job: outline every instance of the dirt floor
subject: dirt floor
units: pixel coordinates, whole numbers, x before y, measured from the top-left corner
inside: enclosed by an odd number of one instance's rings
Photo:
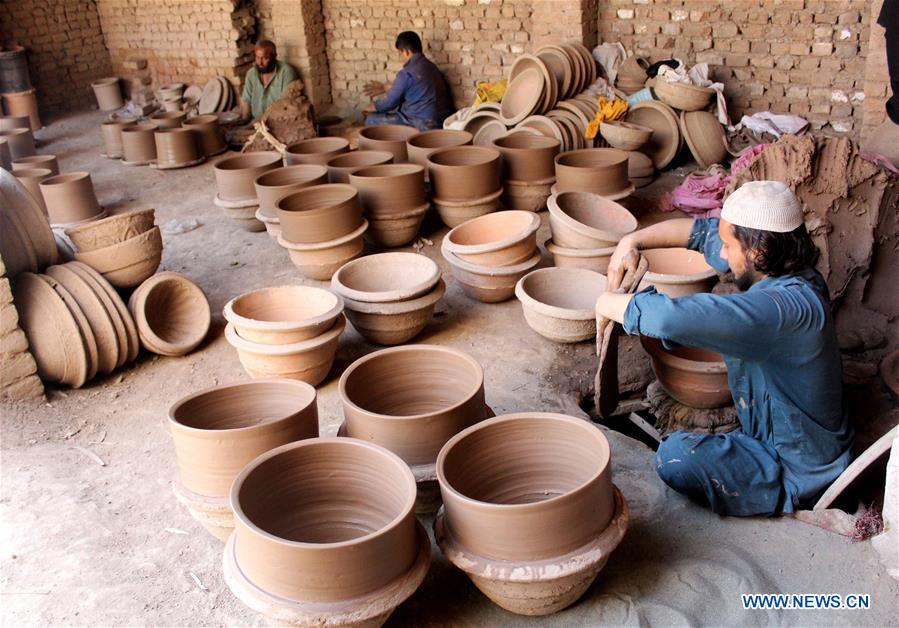
[[[201,388],[247,378],[223,334],[222,307],[228,299],[250,289],[283,283],[312,283],[299,278],[284,252],[264,234],[240,231],[213,205],[214,179],[211,164],[169,172],[127,167],[101,157],[98,111],[66,116],[39,133],[41,152],[58,154],[63,171],[90,170],[101,203],[113,212],[155,206],[166,244],[162,268],[186,273],[204,287],[215,319],[207,342],[183,359],[142,355],[135,364],[78,390],[49,389],[46,403],[2,407],[2,465],[0,473],[0,614],[3,625],[261,625],[265,622],[235,599],[221,578],[222,544],[195,522],[173,496],[169,485],[177,469],[166,422],[172,402]],[[419,591],[394,613],[388,625],[476,626],[684,625],[895,625],[899,583],[886,575],[869,543],[858,543],[790,519],[724,519],[669,491],[655,475],[653,451],[634,439],[609,430],[613,454],[613,478],[630,504],[631,522],[627,536],[583,599],[571,608],[545,618],[516,617],[493,605],[435,549],[429,574]],[[472,354],[485,368],[487,401],[497,414],[531,410],[561,412],[586,418],[579,404],[592,385],[594,357],[592,342],[565,347],[542,339],[526,326],[517,300],[491,305],[470,301],[451,279],[434,321],[415,342],[454,346]],[[740,593],[858,593],[871,595],[870,611],[744,611]],[[358,357],[373,350],[348,326],[331,376],[318,388],[322,435],[334,435],[342,419],[337,392],[338,373]],[[638,193],[632,206],[643,223],[656,219],[647,211],[660,190],[674,181],[669,177]],[[425,233],[434,243],[423,250],[450,275],[438,251],[443,230],[432,227]],[[550,237],[545,213],[541,239]]]

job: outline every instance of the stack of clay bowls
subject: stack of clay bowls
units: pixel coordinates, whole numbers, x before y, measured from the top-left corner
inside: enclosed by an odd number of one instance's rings
[[[589,192],[603,196],[611,200],[617,200],[630,195],[635,188],[628,178],[628,152],[610,148],[589,148],[558,154],[555,159],[556,183],[552,191],[556,193],[575,191]]]
[[[548,203],[552,239],[546,242],[546,248],[553,257],[555,266],[565,268],[577,268],[590,270],[600,273],[606,273],[610,259],[618,242],[623,236],[636,230],[638,223],[632,214],[620,204],[599,195],[586,192],[563,192],[550,197]]]
[[[288,166],[303,164],[315,164],[325,166],[331,158],[349,151],[349,142],[343,137],[323,137],[303,140],[287,147],[284,156],[284,164]]]
[[[197,144],[202,155],[209,157],[217,155],[225,151],[227,147],[222,135],[219,123],[218,116],[210,114],[197,116],[186,120],[181,124],[184,128],[189,129],[195,133]]]
[[[358,150],[340,154],[329,159],[327,163],[328,183],[349,183],[349,175],[355,171],[373,166],[393,163],[394,154],[380,150]]]
[[[6,269],[5,275],[12,277],[21,272],[38,272],[44,268],[57,262],[58,253],[53,233],[46,216],[32,195],[13,175],[4,169],[0,169],[0,256]]]
[[[551,267],[533,271],[521,279],[516,286],[515,293],[521,303],[525,320],[531,329],[549,340],[560,343],[575,343],[593,338],[596,334],[595,307],[597,298],[606,290],[606,277],[596,272],[580,268]]]
[[[107,374],[136,358],[139,348],[136,326],[131,315],[114,288],[100,275],[87,266],[77,261],[48,267],[43,275],[24,273],[15,280],[13,292],[20,325],[29,341],[29,349],[35,360],[39,375],[43,381],[79,387],[99,374]]]
[[[215,163],[214,167],[217,189],[215,204],[225,210],[229,217],[245,230],[253,232],[265,229],[264,225],[255,216],[259,203],[254,182],[259,176],[282,165],[282,155],[274,151],[258,151],[224,158]]]
[[[274,625],[309,626],[381,626],[397,606],[415,592],[427,573],[430,559],[430,540],[414,514],[415,480],[401,459],[380,446],[350,438],[313,438],[284,445],[256,458],[236,476],[229,495],[235,528],[224,549],[224,579],[235,596]]]
[[[665,391],[678,402],[690,407],[704,409],[717,408],[729,405],[732,401],[732,396],[729,388],[726,364],[720,354],[706,349],[685,347],[666,350],[658,339],[642,335],[640,339],[643,347],[650,356],[654,373]]]
[[[717,281],[717,272],[706,262],[702,253],[684,248],[660,248],[641,250],[649,265],[640,286],[640,290],[653,285],[657,291],[673,298],[693,294],[710,291]]]
[[[647,155],[642,152],[636,151],[630,151],[628,162],[628,176],[635,187],[640,188],[650,184],[655,178],[656,171],[652,159]]]
[[[100,111],[113,111],[124,107],[125,103],[123,99],[119,78],[115,77],[107,77],[95,81],[91,83]]]
[[[414,240],[429,208],[425,193],[424,170],[421,166],[409,163],[378,165],[354,171],[348,177],[350,185],[357,189],[364,213],[369,222],[368,237],[374,244],[384,247],[393,247],[404,246]]]
[[[290,259],[303,276],[319,280],[329,280],[336,270],[349,261],[361,255],[364,247],[363,237],[369,223],[363,218],[358,192],[352,186],[345,184],[324,184],[305,188],[281,198],[276,204],[281,230],[277,242],[288,251]]]
[[[658,99],[673,108],[684,111],[696,111],[704,109],[708,106],[715,94],[714,90],[710,88],[697,86],[689,83],[676,81],[669,81],[660,75],[654,82],[653,89]]]
[[[161,260],[163,246],[159,227],[154,225],[154,209],[147,209],[113,216],[104,219],[66,228],[65,232],[75,248],[75,259],[87,265],[102,275],[109,283],[118,288],[134,288],[156,272]]]
[[[501,154],[502,166],[503,204],[510,209],[537,212],[544,208],[555,179],[554,158],[558,154],[560,146],[559,140],[543,136],[524,133],[513,133],[494,140],[493,145]]]
[[[679,127],[678,117],[674,110],[663,102],[656,100],[645,100],[630,106],[628,112],[625,117],[625,121],[653,129],[651,139],[640,149],[652,159],[655,169],[660,170],[669,165],[681,148],[683,137]]]
[[[331,289],[343,298],[346,314],[355,329],[369,342],[386,346],[402,344],[417,336],[432,318],[435,306],[446,290],[438,265],[425,256],[414,253],[400,252],[390,252],[366,256],[350,262],[340,268],[331,278]]]
[[[104,149],[103,157],[114,159],[123,159],[122,129],[133,126],[137,123],[134,120],[120,119],[104,121],[101,125],[101,133]]]
[[[653,131],[651,128],[629,122],[619,121],[605,121],[600,123],[599,131],[601,135],[611,147],[627,151],[637,151],[647,144],[651,138]]]
[[[118,130],[121,139],[122,153],[122,161],[123,165],[136,166],[148,165],[156,160],[156,153],[155,132],[158,128],[156,124],[146,123],[121,125]],[[107,150],[115,149],[114,142],[111,146],[107,144]],[[107,133],[114,134],[115,130],[111,129]]]
[[[711,165],[721,163],[728,155],[726,144],[725,130],[714,114],[704,111],[681,111],[679,118],[681,132],[694,158],[701,168],[707,168]]]
[[[495,211],[501,207],[500,197],[503,193],[500,176],[500,153],[496,149],[483,146],[462,146],[437,150],[429,155],[428,162],[429,176],[434,204],[443,222],[450,228],[457,226],[469,219]]]
[[[448,347],[431,345],[408,345],[380,350],[362,357],[349,366],[341,376],[338,388],[345,421],[337,434],[370,441],[388,449],[400,457],[411,469],[418,486],[417,511],[421,513],[434,512],[440,503],[435,464],[442,446],[457,433],[493,415],[485,404],[484,375],[481,366],[468,354]]]
[[[541,46],[534,54],[544,65],[554,80],[556,93],[558,100],[570,99],[582,92],[596,80],[597,74],[597,64],[587,48],[578,42],[570,42],[566,44]],[[552,109],[553,103],[543,110]]]
[[[20,128],[13,128],[4,130],[0,130],[0,140],[4,140],[9,152],[11,161],[30,156],[35,155],[36,151],[33,134],[29,126]]]
[[[618,69],[615,86],[627,95],[630,95],[644,88],[647,79],[649,78],[646,71],[649,66],[649,62],[644,58],[633,55],[623,61]]]
[[[467,295],[474,299],[489,303],[505,301],[513,296],[516,283],[540,262],[541,256],[536,244],[536,234],[541,222],[538,215],[526,211],[502,211],[476,218],[454,228],[444,237],[441,250],[444,257],[450,264],[453,275]]]
[[[183,168],[199,164],[206,160],[199,148],[197,134],[189,128],[177,127],[170,128],[158,128],[154,134],[157,158],[152,166],[157,169],[163,170]]]
[[[21,170],[38,169],[49,169],[52,175],[60,174],[58,160],[55,155],[46,154],[44,155],[36,155],[19,158],[11,162],[12,170],[15,173]]]
[[[105,216],[106,212],[100,206],[93,188],[91,177],[88,172],[72,172],[45,178],[38,184],[45,203],[51,226],[67,227],[96,220]]]
[[[428,156],[435,151],[444,148],[468,145],[472,143],[473,135],[465,130],[436,129],[419,133],[407,139],[407,153],[409,162],[420,166],[424,169],[425,181],[429,180],[427,171],[428,163]]]
[[[523,413],[496,417],[479,423],[457,434],[441,449],[437,463],[437,474],[444,505],[434,522],[435,539],[446,558],[465,573],[486,596],[506,610],[523,615],[548,615],[573,604],[589,587],[623,537],[630,521],[626,500],[612,482],[609,443],[598,427],[587,421],[563,415],[544,413]]]
[[[294,285],[284,285],[260,289],[243,294],[228,302],[223,310],[224,317],[228,322],[225,332],[226,339],[237,350],[240,361],[248,375],[254,378],[275,377],[299,380],[314,386],[323,381],[332,367],[340,335],[345,328],[344,303],[340,296],[322,288]]]
[[[254,180],[254,184],[258,205],[255,215],[256,219],[263,223],[270,237],[276,241],[281,232],[280,221],[278,217],[276,204],[281,198],[306,187],[327,183],[327,172],[323,166],[310,164],[293,166],[280,167],[269,170],[260,175]]]
[[[403,163],[408,161],[407,140],[420,131],[412,127],[401,125],[377,125],[363,128],[359,133],[358,146],[360,150],[380,150],[390,152],[393,156],[394,163]]]
[[[179,273],[167,271],[155,274],[140,284],[130,297],[128,305],[136,323],[141,343],[144,348],[159,355],[175,357],[184,355],[194,350],[205,338],[211,324],[211,312],[205,293],[196,283]]]
[[[165,112],[177,112],[181,110],[185,86],[183,83],[164,84],[159,90],[159,99],[163,106]]]

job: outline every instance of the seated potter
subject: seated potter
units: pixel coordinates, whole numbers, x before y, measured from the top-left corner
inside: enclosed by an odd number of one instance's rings
[[[425,57],[422,51],[422,43],[417,33],[406,31],[398,35],[395,45],[404,64],[391,86],[373,81],[365,85],[365,94],[373,97],[386,92],[383,98],[372,103],[367,109],[366,126],[385,124],[397,124],[415,127],[421,131],[440,128],[444,120],[454,109],[449,89],[442,74],[435,64]]]
[[[827,287],[815,264],[819,254],[804,225],[801,204],[790,189],[778,181],[747,182],[725,200],[720,219],[670,220],[623,237],[609,263],[610,288],[620,284],[623,260],[633,249],[684,246],[704,253],[707,262],[720,271],[733,270],[740,294],[698,294],[672,299],[650,288],[634,295],[604,293],[596,303],[597,314],[623,323],[626,333],[657,337],[665,344],[705,348],[723,354],[728,370],[728,380],[742,429],[726,434],[674,432],[663,438],[656,456],[657,473],[668,486],[721,514],[743,516],[781,513],[811,506],[848,465],[853,435],[843,401],[840,357]]]
[[[268,40],[261,40],[255,46],[254,53],[255,57],[253,67],[246,73],[241,103],[241,118],[243,122],[259,118],[269,106],[280,98],[288,85],[299,78],[297,72],[288,64],[278,60],[275,44]]]

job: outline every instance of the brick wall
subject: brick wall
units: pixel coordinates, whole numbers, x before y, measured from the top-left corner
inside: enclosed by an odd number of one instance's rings
[[[875,0],[872,4],[869,18],[870,28],[864,78],[864,92],[862,138],[866,139],[874,129],[884,121],[886,117],[885,104],[889,94],[889,77],[886,59],[886,45],[884,29],[876,23],[884,0]]]
[[[29,345],[26,336],[18,324],[19,320],[18,313],[14,303],[9,279],[5,275],[6,270],[2,258],[0,258],[0,401],[41,398],[44,393],[43,385],[37,374],[37,368],[33,357],[28,350]]]
[[[0,3],[0,40],[13,41],[27,48],[31,82],[37,89],[39,107],[43,112],[84,108],[95,103],[90,84],[93,80],[111,74],[110,62],[101,31],[96,0],[5,0]]]

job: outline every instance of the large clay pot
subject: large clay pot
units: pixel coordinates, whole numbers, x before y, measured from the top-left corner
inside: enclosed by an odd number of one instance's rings
[[[330,280],[334,273],[343,265],[361,255],[364,248],[363,238],[369,224],[364,218],[361,225],[354,231],[342,237],[332,240],[307,244],[296,243],[286,240],[281,233],[277,240],[278,244],[286,249],[291,261],[304,277],[323,281]]]
[[[302,164],[316,164],[325,166],[330,159],[349,150],[349,142],[343,137],[324,137],[303,140],[287,147],[284,156],[284,164],[288,166]]]
[[[180,128],[186,117],[186,112],[178,111],[166,111],[154,114],[150,116],[150,122],[156,124],[159,129]]]
[[[124,213],[65,229],[65,233],[78,251],[85,252],[115,245],[135,237],[148,231],[153,227],[155,219],[155,210],[151,208]]]
[[[115,159],[121,159],[123,155],[122,134],[122,129],[137,124],[132,120],[107,120],[102,123],[100,127],[104,150],[103,156]]]
[[[156,146],[157,159],[156,163],[157,167],[178,167],[197,162],[203,157],[198,148],[196,135],[192,130],[183,128],[160,128],[154,134]]]
[[[360,202],[367,216],[372,218],[406,212],[424,204],[426,200],[423,168],[415,164],[385,164],[357,170],[349,175],[349,183],[358,190]]]
[[[45,215],[47,214],[46,206],[40,188],[40,182],[54,175],[49,169],[43,168],[32,168],[30,169],[16,169],[13,173],[25,189],[30,193]]]
[[[429,173],[434,197],[443,201],[462,201],[480,198],[501,190],[500,177],[500,153],[495,149],[483,146],[463,146],[454,148],[440,149],[429,154]]]
[[[443,242],[446,249],[466,262],[486,266],[509,266],[521,263],[531,258],[537,249],[536,235],[541,223],[540,219],[535,213],[518,211],[501,211],[472,219],[453,229],[446,235]]]
[[[301,244],[312,244],[338,239],[358,229],[363,220],[358,192],[352,186],[344,184],[323,184],[302,189],[286,196],[276,202],[277,214],[281,224],[282,236],[286,241]]]
[[[503,195],[502,187],[494,193],[483,197],[461,201],[445,201],[434,197],[433,204],[443,223],[448,227],[453,228],[475,218],[500,210],[502,206],[501,196]]]
[[[360,150],[382,150],[392,153],[394,157],[394,163],[403,163],[408,161],[408,156],[406,143],[409,138],[415,135],[420,131],[412,127],[401,125],[378,125],[363,128],[359,133],[358,144]]]
[[[311,286],[285,285],[251,291],[234,298],[225,305],[223,313],[225,319],[234,326],[235,332],[241,337],[254,343],[279,345],[295,343],[316,337],[333,327],[337,318],[344,308],[343,298],[329,291]]]
[[[732,403],[732,396],[729,388],[726,364],[720,354],[702,348],[681,347],[666,350],[658,339],[641,335],[640,342],[651,358],[653,370],[661,385],[669,395],[681,403],[691,407],[705,409],[723,407]]]
[[[642,249],[641,254],[648,260],[649,268],[641,282],[639,290],[654,285],[656,290],[673,298],[703,292],[709,292],[717,281],[717,274],[713,268],[707,264],[704,257],[701,253],[684,248]]]
[[[156,274],[145,281],[133,292],[128,305],[136,323],[142,346],[152,352],[166,356],[182,356],[192,351],[203,341],[211,326],[211,312],[206,296],[200,287],[188,278],[178,273],[167,271]]]
[[[18,128],[8,130],[0,131],[0,138],[5,138],[12,161],[25,157],[32,156],[36,154],[33,135],[30,128]]]
[[[428,257],[416,253],[402,252],[390,252],[371,255],[349,262],[338,270],[331,279],[331,289],[342,297],[371,303],[383,303],[401,301],[418,297],[432,290],[439,280],[441,275],[438,265]]]
[[[230,493],[236,531],[225,547],[224,578],[234,593],[249,606],[267,615],[270,620],[291,625],[380,626],[398,604],[411,595],[425,577],[430,556],[429,542],[414,513],[415,480],[402,460],[381,447],[350,438],[309,439],[279,447],[255,459],[236,478]]]
[[[496,303],[510,299],[514,294],[515,286],[520,278],[535,268],[541,262],[541,255],[539,250],[529,259],[516,265],[493,267],[471,264],[459,258],[454,254],[446,249],[445,244],[441,251],[444,257],[450,264],[451,272],[466,294],[472,298],[487,303]]]
[[[419,133],[407,139],[407,152],[409,161],[420,166],[424,169],[427,181],[428,156],[437,149],[467,145],[472,143],[473,137],[471,133],[462,130],[436,129]]]
[[[208,157],[220,154],[226,150],[227,146],[224,141],[220,127],[217,115],[209,114],[207,115],[200,115],[183,121],[182,126],[194,132],[197,140],[197,144],[202,155]]]
[[[258,151],[224,158],[215,163],[214,170],[219,198],[224,201],[237,201],[255,199],[257,194],[253,183],[261,174],[281,166],[282,158],[280,153],[273,151]]]
[[[155,131],[158,125],[146,123],[123,125],[119,131],[121,136],[122,152],[122,162],[130,165],[144,165],[156,159]]]
[[[330,183],[349,183],[349,176],[354,172],[367,167],[391,163],[394,157],[392,153],[380,150],[358,150],[352,152],[344,153],[329,159],[326,166]]]
[[[89,266],[101,274],[109,283],[118,288],[134,288],[152,276],[158,267],[161,260],[163,246],[159,227],[153,227],[147,231],[113,245],[88,251],[76,251],[75,259]]]
[[[381,216],[371,218],[366,236],[377,246],[389,248],[404,246],[413,241],[416,237],[427,212],[430,207],[430,203],[425,203],[420,206],[407,211],[394,214],[385,214]]]
[[[502,204],[509,209],[522,211],[537,212],[546,209],[546,202],[551,193],[551,189],[555,179],[554,178],[539,180],[534,182],[505,180],[503,184]]]
[[[40,182],[40,189],[44,199],[51,224],[64,224],[76,223],[96,218],[102,211],[95,194],[89,172],[72,172],[47,178]]]
[[[327,183],[327,172],[323,166],[310,164],[275,168],[260,175],[254,180],[254,184],[260,212],[267,218],[280,221],[277,217],[276,201],[292,193],[305,188]]]
[[[406,343],[422,332],[432,318],[436,304],[445,294],[445,284],[441,278],[430,291],[422,295],[405,300],[377,303],[344,298],[345,314],[359,334],[371,343],[386,346],[392,346]]]
[[[615,148],[627,151],[635,151],[646,145],[652,137],[653,129],[645,126],[623,121],[605,121],[600,124],[600,133],[603,139],[607,141],[609,145]]]
[[[703,109],[707,107],[716,93],[712,88],[697,86],[687,83],[666,80],[662,77],[657,77],[653,89],[659,100],[673,108],[689,112]]]
[[[50,170],[53,176],[60,174],[58,162],[56,155],[44,154],[46,155],[34,155],[20,158],[13,161],[11,165],[13,173],[16,174],[18,170],[31,169],[46,169]]]
[[[634,189],[628,179],[628,152],[610,148],[589,148],[558,154],[555,159],[556,187],[558,192],[575,191],[591,192],[614,200],[629,195]]]
[[[514,133],[494,140],[492,146],[499,151],[502,157],[502,176],[503,180],[526,181],[539,181],[555,178],[555,169],[554,158],[560,151],[560,141],[541,135],[535,135],[528,133]]]
[[[564,247],[586,249],[596,249],[615,246],[622,237],[636,230],[638,223],[636,219],[624,206],[597,194],[584,192],[563,192],[549,197],[548,202],[550,225],[554,243]]]
[[[441,447],[455,434],[486,417],[482,368],[471,356],[449,347],[429,345],[407,345],[385,349],[363,356],[344,371],[338,387],[344,414],[347,436],[371,441],[393,451],[409,465],[434,464]]]
[[[122,108],[125,104],[122,96],[122,92],[119,79],[115,77],[109,77],[96,80],[91,83],[99,108],[104,111],[113,111]]]
[[[578,599],[588,588],[624,535],[628,519],[626,504],[611,482],[610,445],[600,430],[588,421],[552,413],[525,413],[500,416],[479,423],[454,436],[441,450],[436,467],[444,506],[435,523],[436,539],[447,559],[467,573],[477,587],[501,607],[518,614],[543,615],[561,610]]]
[[[526,323],[537,333],[552,341],[562,343],[575,343],[593,338],[596,334],[596,320],[595,307],[597,299],[606,289],[606,277],[589,270],[553,267],[534,271],[523,277],[516,285],[515,294],[521,303]]]
[[[616,248],[615,246],[595,249],[574,249],[557,245],[550,239],[544,243],[546,250],[553,256],[553,265],[560,268],[579,268],[593,271],[602,274],[607,272],[610,259]]]

